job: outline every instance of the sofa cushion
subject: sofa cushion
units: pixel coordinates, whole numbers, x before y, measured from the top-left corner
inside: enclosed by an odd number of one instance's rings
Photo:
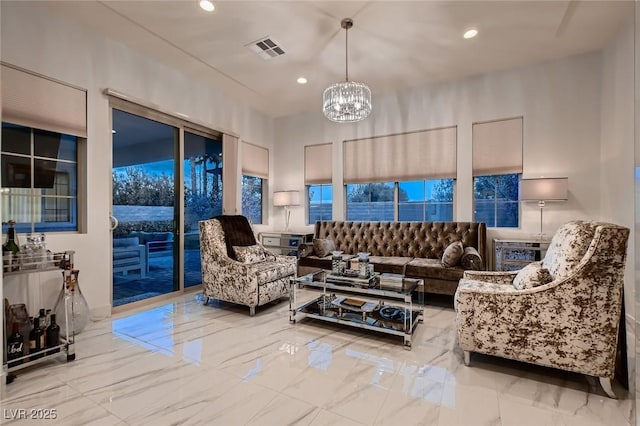
[[[259,245],[253,245],[249,246],[233,246],[233,250],[236,258],[239,262],[251,264],[265,261],[266,257],[263,248]]]
[[[118,249],[113,251],[113,260],[117,260],[132,259],[133,262],[140,262],[141,255],[141,251],[137,249],[132,250],[130,249]]]
[[[439,259],[431,259],[417,258],[410,261],[406,267],[406,275],[412,277],[438,279],[456,281],[456,282],[463,277],[464,270],[461,266],[449,267],[444,267]]]
[[[374,265],[374,269],[376,272],[387,273],[404,274],[406,265],[414,259],[410,257],[379,256],[369,256],[369,263]]]
[[[513,286],[518,290],[534,288],[551,282],[553,279],[548,269],[547,269],[542,266],[542,262],[534,262],[525,266],[518,272],[513,281]]]
[[[315,238],[313,240],[313,248],[315,255],[322,258],[327,256],[331,254],[331,252],[336,250],[335,242],[331,239]]]
[[[269,261],[264,262],[256,263],[251,265],[250,268],[254,270],[257,278],[257,284],[262,285],[283,278],[295,275],[296,271],[296,263],[280,263]]]
[[[461,258],[464,252],[464,248],[461,241],[455,241],[448,245],[445,250],[442,257],[442,265],[446,267],[453,267],[459,264]]]
[[[475,247],[465,247],[462,256],[460,260],[460,265],[463,269],[468,270],[484,270],[484,264],[482,258]]]

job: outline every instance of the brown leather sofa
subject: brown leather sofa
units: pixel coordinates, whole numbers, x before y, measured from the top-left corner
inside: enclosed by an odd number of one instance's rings
[[[460,266],[444,267],[441,262],[445,250],[449,244],[455,241],[461,241],[464,247],[474,247],[482,259],[482,264],[486,266],[486,227],[485,223],[467,222],[363,222],[341,221],[320,221],[315,224],[314,238],[332,239],[337,250],[343,251],[346,259],[352,258],[359,252],[367,252],[376,272],[384,272],[402,274],[406,276],[424,279],[424,292],[453,295],[457,288],[458,282],[463,276],[464,269]],[[298,276],[320,269],[331,269],[331,254],[319,258],[307,246],[307,250],[300,250],[301,256],[298,261]]]

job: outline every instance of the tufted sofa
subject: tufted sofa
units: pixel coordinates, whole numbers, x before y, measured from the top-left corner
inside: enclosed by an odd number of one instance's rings
[[[614,374],[619,322],[622,308],[622,292],[629,228],[598,222],[573,221],[565,224],[555,233],[543,261],[535,268],[544,268],[549,274],[548,282],[520,289],[515,283],[524,270],[511,272],[488,272],[466,271],[455,296],[456,324],[459,344],[465,355],[465,364],[469,363],[471,351],[567,370],[598,377],[607,395],[615,397],[609,383]]]
[[[343,251],[348,259],[354,257],[359,252],[368,252],[375,271],[399,274],[424,279],[424,292],[453,295],[464,272],[461,266],[444,267],[441,262],[446,246],[455,241],[461,241],[465,247],[474,247],[484,260],[486,250],[486,227],[485,223],[467,222],[364,222],[342,221],[318,221],[315,225],[314,238],[333,239],[337,250]],[[298,276],[320,269],[331,269],[331,255],[320,257],[313,254],[300,257],[298,264]]]

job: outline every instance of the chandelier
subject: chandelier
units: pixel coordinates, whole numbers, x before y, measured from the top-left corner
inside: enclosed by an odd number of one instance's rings
[[[372,106],[371,101],[371,93],[369,87],[365,84],[353,81],[349,81],[348,74],[348,30],[353,27],[353,19],[346,18],[341,21],[341,26],[345,31],[345,61],[346,75],[345,82],[336,83],[325,89],[323,96],[323,111],[325,116],[330,120],[336,122],[356,122],[364,119],[368,117],[371,111]]]

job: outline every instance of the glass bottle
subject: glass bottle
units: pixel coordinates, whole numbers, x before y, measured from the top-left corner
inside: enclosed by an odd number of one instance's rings
[[[47,349],[55,347],[60,344],[60,328],[56,321],[56,315],[51,313],[50,320],[50,325],[46,329],[46,347]],[[48,353],[57,353],[61,349],[57,348]]]
[[[12,361],[23,356],[24,348],[24,339],[23,335],[19,331],[19,323],[14,321],[12,328],[12,333],[7,339],[7,345],[6,350],[8,365],[9,368],[16,366],[22,363],[22,360],[16,361]]]
[[[64,338],[67,333],[67,325],[72,326],[68,328],[69,335],[75,335],[81,332],[87,324],[89,319],[89,308],[79,286],[78,280],[79,270],[66,269],[62,271],[63,279],[63,284],[56,303],[54,307],[54,312],[59,323],[60,329],[60,333]],[[71,264],[67,263],[68,267],[71,268]]]
[[[3,243],[3,255],[4,271],[13,271],[18,269],[17,265],[18,261],[17,255],[19,251],[19,247],[15,231],[15,220],[8,220],[7,239],[4,245]]]
[[[41,358],[44,354],[40,352],[45,348],[44,331],[40,327],[40,321],[39,317],[33,317],[33,328],[29,335],[29,354],[33,354],[30,358],[30,360],[35,360]]]

